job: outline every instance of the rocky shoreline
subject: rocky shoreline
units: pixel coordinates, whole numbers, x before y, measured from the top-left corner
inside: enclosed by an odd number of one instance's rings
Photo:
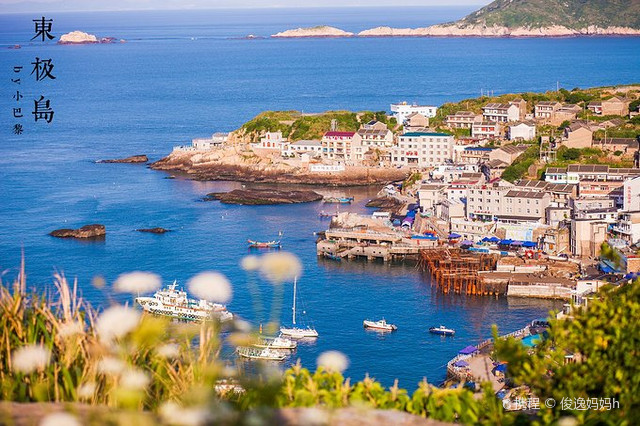
[[[348,168],[343,172],[321,173],[312,173],[300,168],[277,165],[265,165],[261,163],[234,163],[224,157],[213,161],[205,161],[199,155],[181,154],[172,153],[168,156],[151,164],[150,168],[157,170],[186,172],[193,180],[204,181],[234,181],[252,183],[260,182],[265,183],[317,185],[340,187],[377,185],[403,180],[407,177],[408,172],[402,169]]]
[[[146,163],[149,161],[147,156],[145,155],[136,155],[132,156],[120,159],[113,159],[97,160],[96,163],[128,163],[135,164]]]
[[[203,201],[212,201],[217,200],[226,204],[255,205],[266,205],[285,204],[304,203],[318,201],[324,197],[320,194],[310,190],[281,190],[261,188],[256,189],[238,189],[224,193],[209,193],[203,199]]]
[[[292,29],[277,33],[270,36],[276,38],[315,38],[338,37],[477,37],[498,38],[555,37],[598,36],[640,36],[640,30],[628,27],[606,27],[590,26],[580,29],[575,29],[557,25],[536,28],[532,27],[514,27],[452,24],[440,24],[421,28],[396,28],[385,26],[364,30],[356,34],[345,31],[338,28],[325,26]]]

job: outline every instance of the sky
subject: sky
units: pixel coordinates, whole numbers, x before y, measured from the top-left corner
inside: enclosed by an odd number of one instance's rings
[[[0,0],[0,13],[29,12],[95,11],[148,10],[182,10],[228,8],[267,8],[290,7],[375,7],[424,6],[460,6],[475,5],[482,6],[488,4],[491,0],[334,0],[26,0]]]

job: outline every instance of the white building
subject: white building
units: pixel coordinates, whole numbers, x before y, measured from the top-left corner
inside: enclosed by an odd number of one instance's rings
[[[454,139],[453,135],[442,133],[418,132],[409,132],[398,137],[398,144],[392,150],[392,161],[395,165],[422,168],[432,167],[453,161],[453,154]]]
[[[324,134],[322,140],[322,154],[323,158],[339,161],[346,161],[351,159],[351,147],[355,132],[329,131]]]
[[[289,142],[283,137],[282,132],[278,131],[276,132],[268,132],[262,137],[258,143],[251,144],[252,149],[266,150],[270,150],[282,152],[287,151]]]
[[[482,108],[483,112],[483,120],[491,122],[508,122],[520,120],[520,110],[517,104],[510,103],[488,103]]]
[[[224,133],[218,132],[207,138],[196,138],[192,139],[192,147],[198,150],[208,150],[216,148],[221,146],[227,143],[229,133]]]
[[[321,154],[322,150],[322,143],[318,140],[298,140],[300,141],[293,142],[289,144],[289,151],[297,153],[312,153],[313,155],[317,155]]]
[[[534,140],[536,136],[536,127],[534,123],[526,122],[521,122],[516,124],[509,126],[508,131],[508,139],[513,141],[514,140],[526,140],[524,141]]]
[[[433,106],[428,106],[412,104],[408,104],[407,102],[403,102],[390,105],[391,111],[399,124],[404,123],[408,116],[414,113],[420,114],[428,118],[432,118],[436,116],[437,107]]]
[[[640,176],[624,180],[623,189],[623,210],[628,212],[631,211],[640,211]]]

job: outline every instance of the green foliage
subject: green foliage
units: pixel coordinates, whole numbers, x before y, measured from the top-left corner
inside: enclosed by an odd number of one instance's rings
[[[558,152],[558,158],[562,160],[570,161],[577,160],[581,157],[581,153],[579,149],[575,148],[568,148],[568,149]]]
[[[539,157],[539,145],[532,145],[523,153],[510,165],[505,169],[501,177],[509,182],[513,182],[525,176],[529,168]]]
[[[640,28],[640,2],[633,0],[619,0],[615,1],[599,0],[497,0],[464,18],[461,22],[465,24],[481,24],[511,27],[532,27],[537,28],[558,25],[579,29],[592,25],[603,27],[615,26]]]
[[[637,361],[638,351],[640,347],[640,334],[638,330],[640,314],[640,283],[635,282],[618,288],[602,289],[586,309],[576,311],[573,319],[552,320],[548,339],[532,350],[525,349],[521,343],[513,339],[498,339],[495,345],[498,358],[509,363],[509,374],[516,383],[526,383],[541,402],[541,417],[545,424],[552,423],[564,415],[570,414],[577,417],[580,423],[593,424],[631,424],[640,417],[640,365]],[[608,410],[564,410],[560,402],[564,398],[615,398],[619,403],[619,408]],[[542,402],[547,398],[553,398],[558,404],[550,410]],[[566,355],[573,355],[573,361],[568,361]]]
[[[422,179],[422,177],[421,173],[412,173],[403,183],[403,189],[411,186]]]
[[[640,106],[640,99],[637,99],[629,103],[629,110],[632,111],[637,111]]]

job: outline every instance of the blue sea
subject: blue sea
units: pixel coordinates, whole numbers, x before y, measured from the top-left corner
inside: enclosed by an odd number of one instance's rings
[[[429,277],[412,266],[362,262],[338,263],[316,258],[314,233],[328,226],[316,216],[324,207],[319,203],[289,206],[232,206],[198,200],[208,192],[229,190],[241,186],[233,182],[196,182],[183,177],[164,179],[168,175],[139,165],[95,164],[94,160],[146,153],[154,161],[168,154],[174,146],[219,131],[231,131],[263,110],[288,109],[316,112],[331,109],[388,110],[390,103],[404,100],[437,105],[479,95],[481,90],[499,93],[607,85],[638,82],[640,63],[640,38],[482,39],[478,38],[272,39],[242,39],[247,35],[266,36],[292,27],[331,24],[352,32],[380,25],[415,27],[457,19],[470,11],[466,8],[287,9],[157,12],[0,14],[0,267],[5,283],[16,278],[23,250],[30,288],[51,289],[53,272],[62,270],[69,279],[76,279],[85,299],[100,308],[127,297],[92,287],[91,278],[102,275],[110,284],[121,273],[140,269],[160,274],[167,283],[177,279],[181,284],[200,271],[215,270],[227,275],[235,287],[229,310],[257,324],[265,318],[253,309],[248,283],[251,278],[237,266],[247,253],[246,239],[273,239],[282,230],[284,248],[298,254],[305,267],[298,284],[308,319],[312,319],[321,336],[314,344],[301,346],[288,363],[300,358],[304,365],[314,368],[317,355],[326,350],[342,350],[351,360],[346,374],[359,381],[367,373],[389,386],[398,377],[400,385],[413,390],[423,377],[436,384],[445,379],[445,364],[461,348],[489,337],[492,323],[507,333],[559,306],[556,302],[520,299],[443,296],[431,291]],[[33,18],[52,17],[54,36],[76,30],[127,40],[123,43],[73,46],[33,41]],[[103,243],[55,239],[47,235],[52,229],[81,226],[90,223],[105,223],[108,235]],[[380,188],[316,189],[326,195],[353,195],[357,202],[343,210],[368,213],[364,205]],[[363,331],[362,319],[383,317],[398,325],[398,331],[387,336]],[[31,111],[40,94],[50,100],[55,115],[52,123],[34,122]],[[31,71],[34,58],[52,59],[54,80],[35,81]],[[452,339],[429,335],[428,327],[443,324],[458,330]],[[289,321],[292,288],[289,283],[283,290],[281,319]],[[164,235],[140,234],[134,229],[158,225],[174,231]],[[274,294],[270,284],[257,280],[267,310]],[[24,125],[24,134],[14,135],[11,128],[17,123]],[[24,117],[13,119],[13,107],[21,107]],[[19,102],[13,98],[18,90],[23,97]],[[19,73],[20,85],[11,81]],[[7,49],[18,43],[22,49]]]

